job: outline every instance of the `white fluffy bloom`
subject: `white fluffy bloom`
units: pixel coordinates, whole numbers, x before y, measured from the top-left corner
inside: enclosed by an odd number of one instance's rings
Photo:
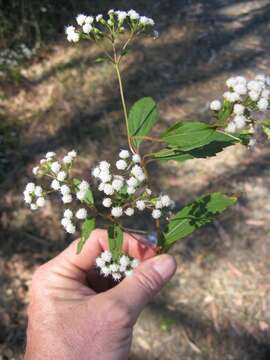
[[[104,191],[105,183],[100,183],[98,187],[99,192],[100,191]]]
[[[101,257],[97,257],[96,260],[96,266],[100,268],[103,268],[105,266],[105,262]]]
[[[71,194],[66,194],[62,196],[62,199],[63,203],[68,203],[72,202],[72,198]]]
[[[150,196],[152,194],[152,190],[148,188],[145,189],[147,190],[145,190],[148,195]]]
[[[124,185],[122,180],[116,179],[114,179],[112,183],[112,188],[113,186],[114,190],[119,191],[123,186]]]
[[[43,207],[45,205],[45,201],[44,197],[38,197],[36,203],[37,206],[39,207]]]
[[[62,185],[60,188],[60,191],[62,195],[65,195],[70,194],[71,191],[68,185],[64,184],[66,185]]]
[[[41,165],[46,163],[47,161],[47,159],[41,159],[40,162]]]
[[[119,157],[122,159],[126,159],[130,157],[130,154],[128,150],[121,150],[119,154]]]
[[[262,91],[261,96],[263,98],[264,98],[268,99],[270,95],[270,90],[265,89],[265,90]]]
[[[258,101],[257,105],[259,110],[262,111],[266,111],[268,107],[269,104],[267,99],[263,98],[262,98]]]
[[[134,213],[135,212],[133,208],[128,207],[125,211],[125,214],[128,216],[132,216]]]
[[[135,163],[140,163],[141,162],[141,158],[139,154],[134,154],[132,157],[132,161]]]
[[[160,218],[162,213],[161,212],[160,210],[156,209],[155,208],[152,212],[152,217],[155,219],[159,219]]]
[[[72,35],[75,31],[75,27],[73,26],[67,26],[65,29],[65,33],[68,35]]]
[[[224,98],[230,102],[235,102],[239,100],[240,100],[240,98],[239,94],[238,94],[235,92],[225,92],[223,95]]]
[[[26,204],[31,204],[32,200],[32,198],[29,193],[25,193],[24,196],[24,200]]]
[[[73,157],[71,158],[75,158],[77,156],[77,152],[74,150],[73,150],[67,153],[69,154],[66,155]]]
[[[143,200],[140,200],[136,201],[136,207],[139,209],[137,210],[143,211],[144,210],[146,206],[144,201]]]
[[[220,110],[222,106],[221,101],[217,100],[215,100],[211,102],[210,105],[210,109],[214,111],[218,111]]]
[[[127,189],[127,193],[130,195],[134,194],[136,192],[136,188],[132,187],[128,187]]]
[[[54,173],[58,173],[60,171],[61,167],[60,163],[58,162],[53,162],[51,165],[51,169]]]
[[[85,19],[85,23],[90,24],[92,24],[94,21],[94,17],[92,16],[87,16]]]
[[[76,217],[81,220],[85,219],[87,216],[87,210],[84,208],[80,208],[76,213]]]
[[[238,115],[242,115],[244,112],[245,111],[245,107],[241,104],[235,104],[233,108],[233,110],[234,114]]]
[[[47,152],[45,156],[48,160],[49,159],[55,156],[57,154],[54,152]]]
[[[63,214],[64,218],[71,219],[73,217],[73,213],[70,209],[66,209]]]
[[[108,208],[111,207],[112,203],[112,202],[111,198],[104,198],[102,203],[104,207]]]
[[[102,273],[104,277],[106,277],[111,273],[109,267],[105,266],[101,268],[101,273]]]
[[[123,22],[126,18],[127,16],[127,12],[123,11],[117,11],[117,15],[119,22]]]
[[[93,177],[98,178],[100,174],[100,168],[99,167],[95,167],[92,172]]]
[[[247,85],[248,89],[252,91],[259,92],[261,91],[263,87],[263,83],[259,81],[254,80],[250,80],[252,81],[249,81]]]
[[[112,185],[107,183],[104,185],[104,187],[103,192],[107,195],[113,195],[114,193],[114,189]]]
[[[99,175],[99,178],[103,183],[110,182],[112,178],[112,175],[106,170],[102,170]]]
[[[32,172],[35,176],[36,174],[37,176],[39,169],[38,165],[36,168],[35,166],[32,170]]]
[[[122,277],[120,273],[116,272],[114,273],[112,273],[112,278],[116,281],[120,281]]]
[[[65,157],[64,155],[63,162],[65,164],[69,164],[73,161],[73,157],[72,157],[68,155],[66,155]]]
[[[82,28],[84,33],[89,34],[93,29],[92,25],[89,23],[85,23]]]
[[[80,40],[80,36],[79,33],[75,32],[72,33],[67,36],[67,40],[70,42],[75,42],[75,43],[79,41]]]
[[[236,115],[233,120],[233,121],[235,124],[237,129],[241,129],[245,127],[246,123],[246,117],[242,115]]]
[[[57,180],[60,181],[64,181],[66,179],[67,175],[68,174],[64,171],[60,171],[57,175]]]
[[[60,184],[58,180],[54,179],[51,183],[51,188],[54,190],[59,190],[60,188]]]
[[[106,171],[106,170],[108,171],[110,167],[110,164],[106,161],[102,161],[99,163],[99,167],[101,171]]]
[[[139,165],[135,165],[131,170],[131,173],[137,178],[143,174],[143,170]]]
[[[118,170],[125,170],[127,166],[127,164],[125,160],[121,159],[120,161],[119,159],[116,163],[116,166]]]
[[[171,204],[171,200],[169,196],[168,195],[165,195],[161,196],[161,201],[163,206],[165,207],[169,207]]]
[[[35,204],[31,204],[30,206],[31,210],[37,210],[38,206]]]
[[[237,83],[237,81],[235,77],[230,77],[228,80],[227,78],[226,85],[230,88],[234,87]]]
[[[137,179],[141,182],[142,182],[146,179],[146,175],[143,173],[138,175],[137,174]]]
[[[237,94],[242,95],[246,95],[247,93],[247,86],[246,88],[245,84],[236,84],[238,85],[234,86],[234,90]]]
[[[123,254],[119,260],[120,265],[123,266],[127,267],[130,263],[130,260],[128,256],[124,255]]]
[[[41,186],[36,186],[34,192],[37,197],[40,197],[42,195],[42,191],[43,191]]]
[[[103,15],[101,14],[100,14],[96,16],[96,21],[98,22],[103,19]]]
[[[236,126],[234,122],[230,122],[226,128],[225,129],[226,132],[233,133],[236,131]]]
[[[136,187],[138,184],[138,180],[134,177],[130,177],[132,178],[129,178],[126,182],[129,187]]]
[[[112,216],[117,218],[122,216],[123,212],[123,211],[121,207],[113,207],[111,211],[111,214]]]
[[[69,223],[70,225],[71,221],[69,218],[65,218],[65,217],[61,219],[61,223],[64,228],[66,228],[68,225]]]
[[[76,229],[74,225],[70,222],[69,222],[65,228],[68,233],[73,234],[75,233]]]
[[[82,14],[79,14],[76,18],[76,20],[78,24],[78,25],[82,26],[85,22],[86,18],[86,15]]]
[[[79,187],[78,185],[80,191],[87,191],[89,188],[89,183],[87,181],[83,180],[79,185]]]
[[[137,20],[141,17],[140,16],[135,10],[131,9],[129,12],[128,10],[128,14],[131,20]]]
[[[106,250],[101,254],[101,258],[106,262],[110,262],[112,258],[112,255],[110,251]]]
[[[115,264],[116,263],[112,263],[109,267],[111,272],[117,272],[119,269],[119,265]]]
[[[86,192],[84,191],[78,191],[76,194],[77,199],[81,201],[83,201],[86,195]]]
[[[148,25],[153,26],[155,24],[153,19],[149,18],[145,16],[141,16],[140,19],[140,24],[144,25],[142,26],[146,26]]]
[[[32,182],[31,182],[27,184],[25,188],[26,192],[30,193],[34,192],[36,187],[34,183]]]
[[[157,200],[155,205],[156,209],[160,209],[163,208],[163,204],[161,200],[162,199],[159,199]]]
[[[253,90],[249,92],[249,98],[250,96],[251,100],[256,101],[259,99],[260,94],[261,93],[257,91],[253,91]]]

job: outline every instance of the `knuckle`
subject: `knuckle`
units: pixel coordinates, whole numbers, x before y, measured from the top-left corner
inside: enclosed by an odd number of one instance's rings
[[[161,288],[162,282],[162,278],[155,270],[144,272],[138,268],[135,272],[135,275],[138,282],[138,285],[147,293],[149,297],[153,297],[159,290]]]

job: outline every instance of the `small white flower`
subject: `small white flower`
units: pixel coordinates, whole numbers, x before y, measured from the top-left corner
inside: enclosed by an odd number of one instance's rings
[[[66,194],[62,196],[62,199],[63,203],[68,203],[72,202],[72,198],[71,194]]]
[[[86,18],[86,15],[82,14],[79,14],[76,18],[76,20],[78,24],[78,25],[82,26],[85,22]]]
[[[75,43],[79,41],[80,40],[80,36],[79,33],[75,32],[73,33],[72,33],[67,36],[67,40],[70,42],[74,42]]]
[[[32,200],[32,197],[27,193],[28,194],[24,194],[24,200],[26,204],[31,204]]]
[[[126,159],[130,157],[130,154],[128,150],[121,150],[119,154],[119,157],[122,159]]]
[[[37,186],[36,185],[35,190],[34,192],[37,197],[43,196],[42,195],[42,187],[41,186]]]
[[[261,91],[263,87],[263,83],[259,81],[253,80],[252,80],[248,82],[247,86],[249,90],[256,92],[261,92]]]
[[[120,265],[123,266],[127,267],[130,263],[130,260],[128,256],[124,255],[123,254],[119,260]]]
[[[89,188],[89,183],[87,181],[83,180],[79,185],[79,190],[82,191],[87,191]]]
[[[136,187],[138,184],[138,180],[134,177],[130,177],[132,178],[129,178],[126,182],[129,187]]]
[[[139,209],[137,210],[143,211],[144,210],[146,206],[144,201],[143,200],[140,200],[136,201],[136,207]]]
[[[125,273],[127,267],[123,265],[120,265],[119,268],[119,272],[121,273]]]
[[[238,94],[235,92],[225,92],[223,95],[224,98],[230,102],[235,102],[240,100],[240,98],[239,94]]]
[[[84,191],[78,191],[76,194],[77,199],[81,201],[83,201],[86,195],[86,192]]]
[[[135,165],[131,170],[131,173],[137,178],[143,174],[143,170],[139,165]]]
[[[44,197],[38,197],[36,203],[37,206],[39,207],[43,207],[45,205],[45,201]]]
[[[110,182],[112,178],[112,176],[107,170],[105,171],[101,171],[99,175],[99,179],[104,183]]]
[[[99,167],[101,171],[106,171],[106,170],[108,171],[110,167],[110,164],[106,161],[102,161],[99,163]]]
[[[68,155],[66,155],[65,157],[64,155],[63,162],[64,164],[68,164],[72,163],[73,159],[74,158]]]
[[[87,24],[84,24],[82,28],[84,33],[89,34],[93,29],[92,25],[89,23],[85,23]]]
[[[215,100],[211,102],[210,105],[210,109],[214,111],[219,111],[221,109],[222,105],[220,101],[219,100]]]
[[[171,200],[169,196],[168,195],[165,195],[161,196],[161,201],[163,206],[165,207],[169,207],[171,203]]]
[[[247,82],[246,78],[242,76],[237,76],[235,79],[238,84],[244,84],[244,86]]]
[[[126,18],[127,17],[127,13],[124,11],[119,11],[118,10],[117,15],[119,22],[123,22]]]
[[[112,258],[112,255],[110,251],[106,250],[101,254],[101,258],[106,262],[110,262]]]
[[[128,187],[127,189],[127,193],[130,195],[134,194],[136,192],[136,188],[132,187]]]
[[[254,147],[255,146],[257,141],[256,140],[255,138],[251,138],[249,141],[248,146],[250,147]]]
[[[70,190],[71,191],[68,185],[63,185],[60,187],[60,191],[62,195],[65,195],[70,194]]]
[[[73,217],[73,213],[70,209],[66,209],[63,214],[64,218],[71,219]]]
[[[46,163],[48,161],[45,159],[41,159],[40,162],[41,165]]]
[[[111,272],[117,272],[119,270],[119,266],[116,264],[114,263],[109,266]]]
[[[125,211],[125,214],[128,216],[132,216],[134,213],[135,212],[133,208],[128,207]]]
[[[93,177],[98,178],[100,174],[100,168],[99,167],[95,167],[92,172]]]
[[[134,154],[132,157],[132,161],[135,163],[140,163],[141,162],[141,158],[139,154]]]
[[[138,175],[137,174],[137,179],[141,182],[142,182],[146,179],[146,175],[143,173]]]
[[[108,208],[111,207],[112,203],[112,200],[109,198],[104,198],[102,203],[104,207]]]
[[[226,128],[225,129],[226,132],[233,133],[236,131],[236,126],[234,122],[230,122]]]
[[[235,124],[237,129],[241,129],[245,127],[246,123],[246,117],[242,115],[236,115],[233,120],[233,121]]]
[[[257,105],[260,111],[266,111],[268,108],[268,104],[269,106],[268,100],[264,98],[262,98],[258,101]]]
[[[103,16],[104,15],[100,14],[96,16],[96,21],[99,22],[102,18],[103,20]]]
[[[75,27],[73,26],[67,26],[65,29],[65,33],[68,35],[72,35],[75,31]]]
[[[124,185],[122,180],[116,179],[114,179],[112,183],[112,188],[113,186],[114,190],[118,191],[121,190],[121,189],[123,186]]]
[[[51,183],[51,188],[55,190],[59,190],[60,188],[60,184],[58,180],[54,179]]]
[[[257,101],[259,99],[260,93],[261,92],[253,91],[253,90],[249,92],[249,97],[252,99],[250,100]]]
[[[226,85],[230,88],[234,87],[237,83],[237,81],[235,77],[230,77],[228,80],[227,78]]]
[[[38,165],[36,168],[35,166],[32,170],[33,174],[36,175],[38,174],[39,169]]]
[[[263,90],[261,96],[263,97],[261,98],[265,98],[268,99],[270,95],[270,90],[265,90],[267,89]]]
[[[71,222],[69,218],[65,218],[65,217],[61,219],[61,223],[64,228],[66,228]]]
[[[133,10],[128,11],[128,14],[131,20],[137,20],[141,17],[140,16],[136,11],[132,9]]]
[[[70,222],[69,222],[65,228],[67,230],[65,231],[71,234],[74,234],[76,230],[75,226]]]
[[[26,192],[30,193],[34,192],[36,187],[34,183],[32,182],[31,182],[27,184],[25,188]]]
[[[133,269],[140,265],[140,261],[137,259],[133,259],[131,262],[131,266]]]
[[[114,9],[111,9],[108,11],[108,15],[112,15],[116,12],[115,11]]]
[[[84,208],[80,208],[76,213],[76,217],[81,220],[85,219],[87,216],[87,210]]]
[[[105,266],[105,262],[101,257],[97,257],[96,260],[96,266],[100,268],[103,268]]]
[[[117,273],[112,273],[112,276],[115,281],[120,281],[122,277],[120,273],[116,272]]]
[[[100,191],[104,191],[105,183],[100,183],[98,187],[99,192]]]
[[[30,206],[31,210],[37,210],[38,206],[35,204],[31,204]]]
[[[51,165],[51,169],[54,173],[58,173],[60,171],[61,167],[60,163],[58,162],[53,162]]]
[[[238,85],[234,86],[234,90],[237,94],[242,95],[246,95],[247,93],[247,87],[243,84],[236,84]]]
[[[120,161],[119,159],[116,163],[116,166],[118,170],[125,170],[127,166],[127,164],[125,160],[121,159]]]
[[[123,212],[123,211],[121,207],[113,207],[111,211],[111,214],[112,216],[117,218],[122,216]]]
[[[66,155],[73,157],[71,158],[75,158],[77,156],[77,152],[74,150],[73,150],[67,153],[69,154]]]
[[[163,204],[161,200],[162,199],[158,199],[156,202],[155,207],[156,209],[160,209],[163,208]]]
[[[105,276],[103,277],[107,277],[110,273],[110,271],[109,267],[105,266],[101,268],[101,273]]]
[[[155,219],[159,219],[160,218],[162,213],[161,212],[160,210],[156,209],[155,208],[152,212],[152,217]]]
[[[64,181],[66,178],[67,177],[67,173],[64,171],[60,171],[57,176],[57,180],[60,181]]]
[[[104,185],[104,189],[103,191],[106,195],[110,195],[109,196],[114,194],[114,189],[112,185],[107,183]]]
[[[87,16],[85,19],[85,23],[90,24],[92,24],[94,21],[94,17],[92,16]]]
[[[57,154],[54,152],[47,152],[45,156],[48,160],[49,159],[55,156]]]
[[[245,107],[241,104],[235,104],[233,108],[233,110],[234,114],[238,115],[242,115],[244,112],[245,111]]]
[[[148,188],[146,188],[146,193],[150,196],[152,194],[152,190]]]

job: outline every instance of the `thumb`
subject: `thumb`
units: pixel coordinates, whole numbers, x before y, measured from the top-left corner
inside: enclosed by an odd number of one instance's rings
[[[134,323],[148,301],[152,299],[173,276],[176,270],[176,261],[171,255],[163,254],[152,258],[141,263],[134,271],[132,276],[126,278],[117,286],[110,290],[112,296],[116,302],[118,301],[127,308],[132,320]]]

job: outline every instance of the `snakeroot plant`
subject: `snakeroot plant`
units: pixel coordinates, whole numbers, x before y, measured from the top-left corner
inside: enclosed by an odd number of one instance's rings
[[[156,125],[158,118],[156,102],[150,96],[139,99],[129,110],[127,107],[121,73],[121,64],[135,38],[145,35],[157,37],[153,20],[134,11],[120,11],[110,10],[107,15],[88,16],[80,13],[76,19],[77,25],[66,26],[67,41],[74,43],[84,40],[94,42],[103,49],[104,55],[103,61],[109,61],[114,67],[119,86],[119,90],[126,130],[128,148],[120,150],[118,157],[113,164],[105,160],[100,161],[89,173],[89,180],[73,177],[72,170],[77,154],[75,150],[70,151],[60,160],[54,152],[48,152],[32,172],[42,184],[31,182],[27,184],[24,193],[24,200],[33,211],[43,207],[49,194],[58,193],[64,205],[61,223],[67,233],[73,234],[80,229],[81,235],[77,250],[79,254],[95,227],[97,218],[102,218],[104,223],[108,224],[109,249],[101,254],[96,260],[96,266],[104,277],[111,276],[115,281],[119,281],[125,276],[130,276],[139,261],[124,254],[122,248],[124,231],[130,231],[124,227],[125,220],[137,214],[145,213],[155,226],[155,233],[157,253],[166,252],[178,241],[212,220],[236,202],[236,198],[217,192],[204,195],[177,211],[173,200],[164,193],[156,194],[152,191],[149,180],[148,165],[151,161],[167,162],[173,160],[178,162],[215,156],[225,148],[239,143],[248,146],[254,146],[257,136],[263,133],[270,137],[270,121],[265,118],[265,112],[269,109],[270,79],[262,74],[250,80],[240,76],[229,78],[226,83],[228,89],[223,96],[223,100],[213,100],[210,104],[213,116],[209,123],[194,121],[183,121],[175,123],[158,137],[150,136],[151,129]],[[142,152],[142,145],[146,140],[154,145],[151,152]]]

